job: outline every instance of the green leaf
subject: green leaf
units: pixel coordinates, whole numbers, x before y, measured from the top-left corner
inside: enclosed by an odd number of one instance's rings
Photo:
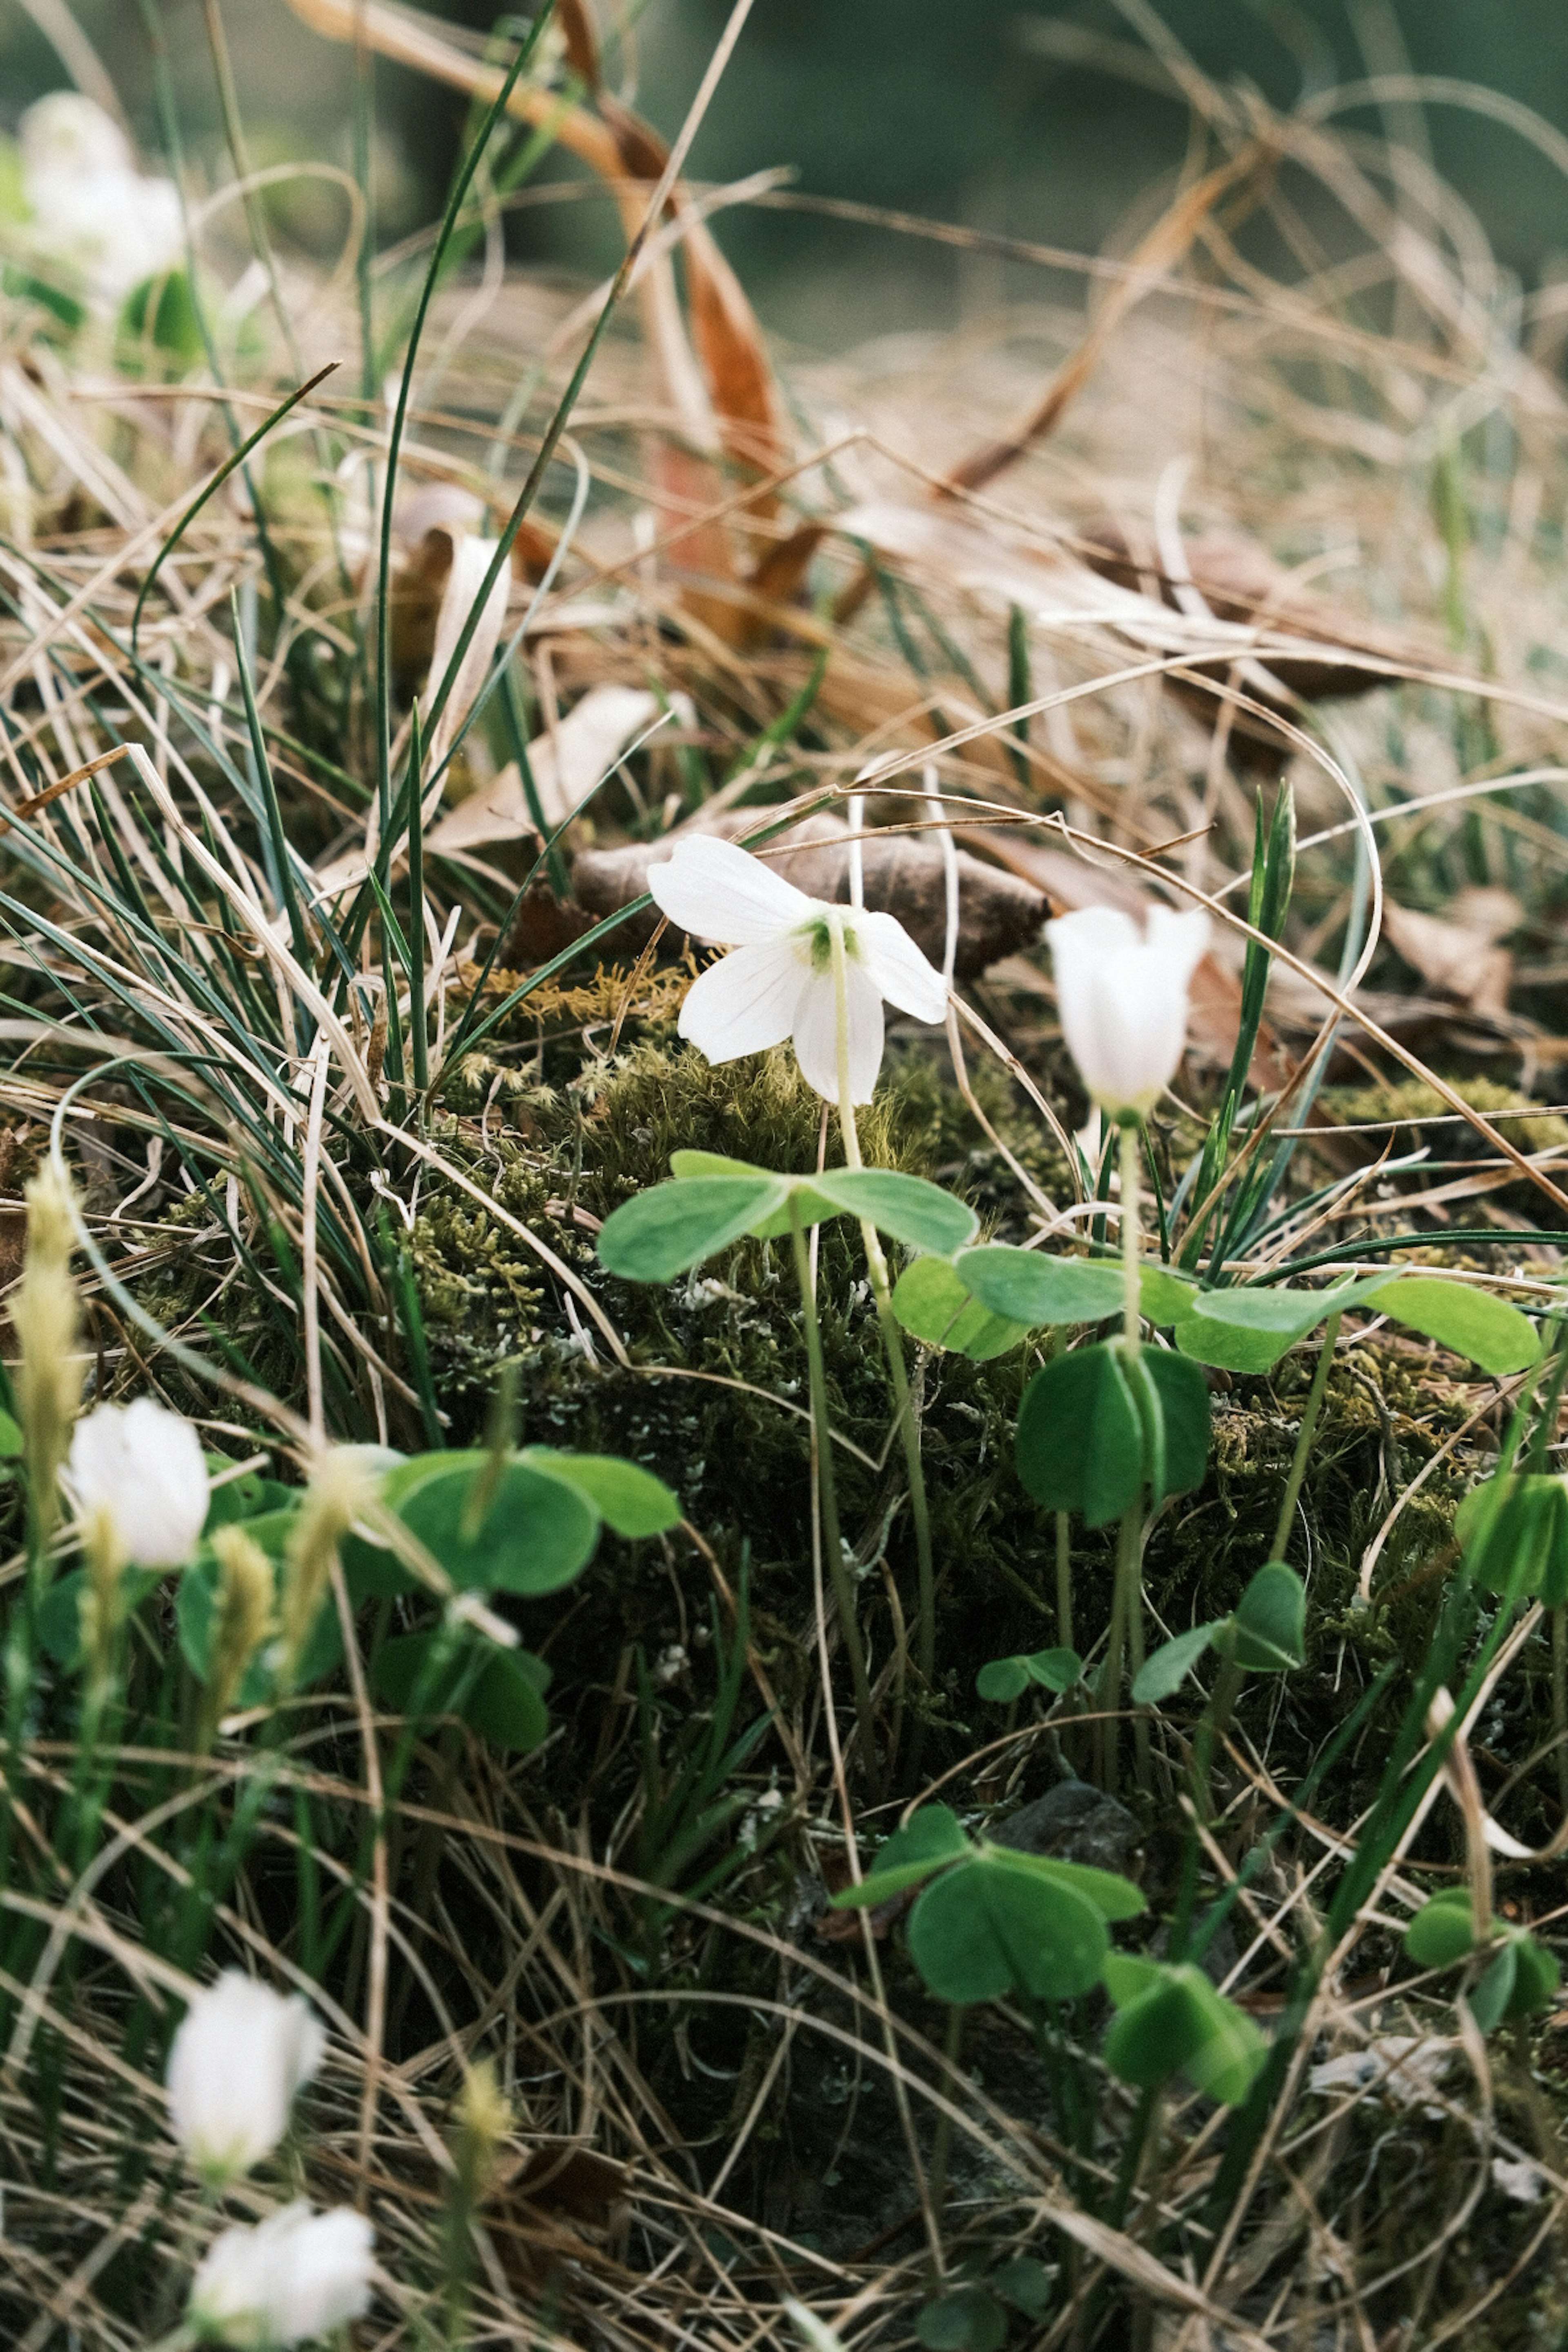
[[[1561,1980],[1561,1970],[1556,1958],[1531,1935],[1519,1931],[1510,1938],[1516,1963],[1513,1987],[1503,2014],[1505,2021],[1538,2013],[1552,2006]]]
[[[89,1583],[86,1570],[74,1570],[53,1580],[39,1607],[37,1621],[37,1638],[44,1650],[64,1671],[75,1672],[82,1663],[80,1606]],[[128,1616],[163,1580],[164,1570],[124,1570],[124,1606]]]
[[[1551,2007],[1561,1976],[1556,1960],[1535,1938],[1521,1930],[1510,1933],[1483,1975],[1465,1999],[1482,2033],[1490,2033],[1501,2023],[1519,2021]]]
[[[1140,1704],[1158,1703],[1171,1696],[1213,1643],[1215,1635],[1229,1621],[1222,1620],[1196,1625],[1150,1654],[1132,1683],[1132,1697]]]
[[[789,1196],[786,1180],[760,1171],[743,1175],[715,1174],[672,1181],[636,1195],[611,1213],[597,1239],[597,1255],[607,1272],[634,1281],[667,1283],[752,1231],[781,1207]]]
[[[521,1754],[531,1751],[547,1737],[549,1718],[542,1693],[548,1682],[548,1668],[529,1654],[499,1648],[470,1633],[447,1660],[425,1702],[425,1712],[432,1717],[455,1712],[475,1731],[496,1745]],[[374,1685],[378,1696],[394,1710],[406,1711],[426,1672],[447,1637],[440,1629],[388,1640],[375,1655]]]
[[[1505,1595],[1539,1595],[1545,1606],[1556,1607],[1568,1598],[1568,1488],[1560,1477],[1536,1474],[1512,1474],[1487,1479],[1460,1500],[1454,1529],[1472,1570],[1489,1590]]]
[[[1070,1891],[1087,1900],[1107,1921],[1120,1921],[1142,1915],[1148,1906],[1140,1890],[1126,1877],[1089,1865],[1032,1853],[1009,1847],[986,1844],[982,1850],[985,1857],[1004,1870],[1017,1873]]]
[[[1511,1939],[1504,1944],[1464,1999],[1482,2034],[1492,2032],[1510,2012],[1515,1989],[1518,1968],[1516,1946]]]
[[[24,1438],[20,1426],[9,1412],[0,1409],[0,1459],[12,1459],[20,1457],[24,1450]]]
[[[1531,1936],[1494,1916],[1490,1922],[1490,1938],[1502,1938],[1500,1948],[1466,1999],[1479,2029],[1489,2034],[1500,2023],[1531,2015],[1551,2005],[1561,1978],[1556,1958]],[[1467,1886],[1447,1888],[1426,1903],[1410,1922],[1402,1939],[1406,1955],[1421,1968],[1446,1969],[1463,1962],[1477,1949],[1471,1894]]]
[[[207,1536],[223,1525],[246,1521],[267,1513],[297,1506],[300,1491],[252,1471],[212,1487],[208,1511],[203,1532]],[[233,1465],[227,1458],[210,1454],[205,1456],[209,1471],[216,1477]]]
[[[1422,1969],[1439,1969],[1450,1967],[1468,1957],[1475,1944],[1472,1900],[1468,1887],[1447,1888],[1423,1905],[1405,1930],[1403,1944],[1407,1956]]]
[[[1278,1672],[1300,1666],[1304,1662],[1305,1590],[1296,1572],[1280,1563],[1269,1562],[1259,1569],[1252,1578],[1234,1614],[1237,1664],[1249,1671]]]
[[[868,1874],[858,1885],[847,1886],[831,1898],[832,1908],[858,1907],[879,1904],[953,1862],[967,1857],[974,1851],[951,1809],[935,1803],[917,1809],[905,1827],[891,1835],[878,1852]]]
[[[986,2284],[991,2292],[1001,2296],[1028,2317],[1038,2320],[1047,2314],[1055,2294],[1056,2274],[1041,2263],[1028,2256],[1016,2256],[999,2264],[987,2274]]]
[[[1000,2352],[1007,2336],[1007,2320],[1004,2309],[984,2287],[969,2284],[923,2304],[915,2315],[914,2335],[925,2352]]]
[[[1539,1359],[1542,1346],[1536,1328],[1519,1308],[1485,1289],[1436,1276],[1398,1274],[1379,1285],[1370,1293],[1379,1310],[1475,1362],[1487,1373],[1499,1377],[1526,1369]]]
[[[1166,1349],[1145,1347],[1132,1361],[1138,1371],[1138,1395],[1127,1377],[1128,1359],[1122,1340],[1070,1350],[1042,1366],[1025,1391],[1016,1432],[1015,1450],[1019,1476],[1035,1499],[1047,1508],[1079,1511],[1091,1528],[1120,1517],[1154,1471],[1166,1493],[1185,1493],[1202,1483],[1206,1467],[1211,1413],[1206,1384],[1196,1367]]]
[[[825,1198],[804,1178],[786,1174],[779,1179],[786,1187],[785,1203],[763,1222],[747,1228],[753,1238],[773,1238],[789,1233],[792,1227],[792,1202],[804,1230],[844,1213]],[[671,1153],[670,1165],[675,1177],[682,1180],[699,1176],[740,1174],[767,1178],[776,1173],[724,1155],[689,1149]]]
[[[1212,1407],[1207,1384],[1197,1366],[1166,1349],[1145,1346],[1141,1351],[1142,1364],[1160,1398],[1164,1425],[1164,1493],[1181,1495],[1201,1486],[1206,1473],[1212,1423]]]
[[[1009,1704],[1017,1699],[1030,1685],[1032,1679],[1026,1658],[1020,1654],[985,1663],[977,1672],[975,1685],[977,1696],[990,1703]]]
[[[468,1523],[475,1493],[493,1474],[489,1454],[479,1449],[421,1455],[387,1476],[384,1496],[460,1589],[537,1596],[559,1590],[581,1573],[597,1545],[600,1515],[578,1485],[543,1465],[515,1456],[502,1468],[477,1528]]]
[[[1265,1372],[1331,1313],[1371,1306],[1478,1363],[1482,1370],[1498,1376],[1523,1369],[1539,1359],[1542,1345],[1535,1328],[1519,1309],[1484,1289],[1436,1276],[1397,1272],[1338,1284],[1313,1293],[1282,1286],[1200,1291],[1175,1327],[1176,1345],[1184,1354],[1219,1368],[1244,1373]]]
[[[1024,1392],[1016,1430],[1015,1456],[1021,1481],[1035,1500],[1046,1508],[1079,1512],[1091,1528],[1116,1519],[1138,1494],[1143,1475],[1142,1429],[1121,1363],[1118,1345],[1102,1343],[1055,1357],[1037,1372]]]
[[[968,1292],[993,1313],[1030,1328],[1095,1323],[1121,1314],[1123,1299],[1121,1269],[1113,1262],[1047,1255],[1040,1252],[994,1244],[961,1252],[954,1268]]]
[[[679,1501],[664,1483],[647,1470],[616,1455],[563,1454],[543,1447],[524,1448],[520,1459],[575,1487],[615,1534],[632,1540],[661,1534],[679,1523],[682,1515]]]
[[[1228,1370],[1244,1373],[1264,1373],[1331,1312],[1344,1304],[1345,1285],[1325,1291],[1310,1293],[1281,1286],[1199,1291],[1187,1313],[1174,1325],[1175,1345],[1185,1357]]]
[[[1146,1319],[1159,1327],[1170,1327],[1190,1312],[1199,1291],[1194,1280],[1162,1265],[1144,1263],[1140,1269],[1141,1308]]]
[[[1082,1677],[1083,1664],[1077,1652],[1069,1648],[1054,1648],[1033,1654],[1021,1654],[990,1662],[981,1667],[976,1677],[976,1691],[984,1700],[1010,1703],[1033,1683],[1060,1695],[1073,1688]]]
[[[1113,1954],[1107,1959],[1103,1980],[1119,2011],[1104,2045],[1107,2064],[1120,2078],[1140,2087],[1153,2089],[1181,2071],[1199,2092],[1231,2106],[1243,2104],[1268,2053],[1268,2042],[1249,2016],[1218,1992],[1201,1969],[1190,1964],[1159,1964]]]
[[[942,1257],[928,1255],[916,1258],[903,1272],[890,1295],[894,1314],[903,1328],[922,1342],[982,1361],[1008,1351],[1028,1336],[1027,1327],[995,1315],[969,1295],[953,1266]]]
[[[910,1952],[929,1990],[939,1999],[967,2005],[1020,1990],[1035,1998],[1069,1999],[1089,1990],[1099,1977],[1110,1946],[1102,1912],[1084,1894],[1060,1877],[1017,1867],[1018,1863],[1038,1860],[989,1848],[939,1877],[922,1892],[910,1916],[908,1937]]]
[[[815,1191],[837,1208],[868,1222],[909,1247],[943,1256],[963,1248],[977,1230],[978,1220],[969,1206],[933,1183],[900,1171],[874,1168],[827,1170],[811,1180]]]

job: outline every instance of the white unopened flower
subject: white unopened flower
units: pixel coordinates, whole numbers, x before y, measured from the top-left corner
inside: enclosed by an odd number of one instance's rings
[[[883,999],[924,1023],[942,1020],[947,1002],[945,983],[894,916],[812,899],[739,845],[710,835],[679,839],[668,861],[649,867],[648,887],[660,910],[683,930],[735,950],[700,976],[684,1001],[678,1028],[713,1064],[767,1049],[792,1037],[800,1067],[809,1085],[829,1100],[838,1100],[838,1024],[832,936],[840,928],[845,951],[846,1020],[850,1100],[857,1105],[871,1099],[884,1043]]]
[[[139,1399],[127,1407],[100,1404],[76,1423],[65,1478],[80,1517],[104,1516],[111,1522],[121,1557],[131,1564],[153,1570],[182,1567],[193,1559],[210,1504],[208,1474],[198,1434],[190,1423],[150,1399]]]
[[[195,1997],[174,2039],[165,2077],[172,2126],[194,2170],[214,2185],[240,2177],[269,2153],[283,2137],[296,2093],[318,2070],[326,2047],[323,2030],[302,1997],[284,1997],[237,1970],[226,1970],[212,1987]]]
[[[100,304],[115,309],[136,286],[174,266],[183,256],[184,234],[178,194],[170,179],[138,173],[128,142],[119,125],[95,101],[77,92],[58,91],[37,101],[24,113],[19,125],[24,193],[32,216],[31,241],[39,259],[65,266]]]
[[[267,2352],[315,2340],[364,2314],[369,2305],[374,2232],[366,2218],[344,2207],[317,2215],[302,2200],[290,2205],[254,2227],[232,2227],[215,2240],[194,2275],[188,2318],[204,2339],[234,2347],[234,2352]]]
[[[1147,1113],[1177,1071],[1185,1045],[1191,979],[1208,945],[1210,919],[1200,908],[1180,914],[1157,905],[1150,909],[1145,929],[1122,910],[1101,907],[1084,908],[1051,921],[1045,929],[1052,952],[1058,1007],[1066,1042],[1091,1098],[1111,1117]]]

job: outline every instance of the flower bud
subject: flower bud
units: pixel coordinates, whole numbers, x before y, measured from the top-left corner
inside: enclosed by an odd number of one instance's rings
[[[493,2064],[488,2058],[468,2071],[456,2108],[455,2159],[460,2195],[470,2207],[480,2203],[489,2191],[497,2154],[513,2127],[513,2112],[496,2078]]]
[[[1208,945],[1209,918],[1200,909],[1180,914],[1155,905],[1143,929],[1124,911],[1099,906],[1079,909],[1047,924],[1063,1035],[1090,1097],[1111,1118],[1146,1114],[1176,1074],[1185,1046],[1191,979]]]
[[[347,1446],[325,1450],[316,1459],[289,1546],[281,1602],[282,1658],[279,1679],[291,1682],[322,1602],[340,1543],[357,1519],[376,1499],[380,1477],[363,1449]]]
[[[200,1441],[192,1423],[147,1397],[124,1407],[99,1404],[78,1423],[70,1447],[66,1484],[83,1519],[104,1514],[112,1524],[123,1561],[144,1569],[162,1570],[184,1566],[195,1555],[209,1507],[209,1479]]]
[[[205,1696],[198,1744],[204,1748],[209,1744],[220,1719],[233,1704],[250,1663],[272,1627],[275,1593],[272,1563],[243,1526],[233,1524],[216,1529],[210,1542],[220,1570],[216,1609],[209,1642]]]
[[[69,1194],[49,1164],[26,1186],[27,1234],[22,1277],[9,1309],[20,1350],[16,1391],[24,1431],[37,1544],[42,1548],[52,1532],[58,1512],[57,1480],[80,1398],[84,1364],[77,1351],[79,1299],[68,1269],[76,1232]]]
[[[173,2042],[165,2076],[171,2122],[192,2168],[214,2187],[238,2178],[269,2154],[284,2135],[296,2092],[317,2073],[326,2048],[324,2032],[307,2003],[298,1994],[285,1999],[257,1980],[231,1969],[193,2000]]]
[[[188,2315],[200,2338],[234,2347],[234,2352],[268,2352],[317,2339],[363,2315],[369,2305],[374,2236],[369,2220],[343,2207],[314,2215],[307,2202],[292,2203],[256,2226],[227,2229],[210,2245],[193,2280]]]
[[[100,1506],[89,1514],[83,1536],[87,1570],[79,1603],[79,1622],[82,1652],[87,1664],[89,1692],[100,1701],[112,1679],[116,1646],[123,1609],[123,1572],[127,1563],[112,1515]]]

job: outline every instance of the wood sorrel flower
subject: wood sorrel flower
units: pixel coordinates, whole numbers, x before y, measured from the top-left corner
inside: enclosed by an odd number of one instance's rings
[[[812,899],[739,845],[715,837],[697,835],[678,841],[668,861],[649,867],[648,887],[656,903],[671,921],[694,936],[734,950],[699,977],[682,1004],[679,1032],[715,1064],[763,1050],[792,1037],[801,1071],[810,1086],[830,1101],[839,1098],[837,984],[835,972],[834,931],[841,932],[849,1099],[855,1105],[870,1100],[880,1065],[884,1038],[883,998],[921,1021],[937,1023],[946,1013],[946,985],[894,916]]]
[[[193,1559],[210,1504],[208,1475],[198,1435],[188,1421],[145,1397],[126,1407],[100,1404],[77,1423],[70,1447],[65,1479],[80,1517],[107,1521],[123,1562],[156,1570],[182,1567]]]
[[[25,231],[40,260],[67,268],[102,309],[114,309],[136,286],[177,266],[184,256],[184,238],[178,191],[167,177],[144,177],[137,171],[128,141],[117,122],[92,100],[75,91],[56,91],[28,107],[20,122],[22,190],[31,218]]]
[[[215,2240],[194,2275],[188,2317],[201,2338],[233,2347],[235,2352],[266,2352],[314,2340],[363,2315],[369,2305],[374,2235],[370,2221],[344,2207],[314,2215],[307,2202],[292,2203],[256,2226],[229,2228]]]
[[[193,2000],[173,2042],[165,2078],[172,2126],[194,2170],[214,2186],[238,2178],[271,2152],[285,2134],[295,2093],[317,2072],[325,2050],[325,2033],[302,1997],[283,1998],[257,1980],[231,1969]]]
[[[1124,911],[1103,907],[1084,908],[1051,921],[1045,929],[1052,953],[1058,1007],[1065,1039],[1090,1097],[1111,1118],[1146,1114],[1175,1075],[1185,1045],[1191,978],[1208,944],[1210,919],[1201,909],[1180,913],[1157,906],[1151,908],[1143,929]]]

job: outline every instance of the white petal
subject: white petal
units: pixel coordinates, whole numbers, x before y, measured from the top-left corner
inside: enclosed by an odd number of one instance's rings
[[[852,918],[852,928],[861,961],[884,998],[920,1021],[936,1024],[945,1017],[947,999],[946,985],[900,922],[888,912],[859,912]]]
[[[1121,910],[1093,907],[1077,911],[1047,925],[1064,1036],[1090,1096],[1109,1112],[1147,1111],[1176,1073],[1185,1044],[1190,979],[1208,942],[1208,918],[1199,910],[1179,915],[1161,907],[1151,909],[1147,933]]]
[[[712,835],[687,835],[675,843],[669,861],[650,866],[647,881],[656,903],[671,922],[697,938],[729,946],[762,945],[809,919],[813,902],[766,865],[738,845]]]
[[[832,1103],[838,1102],[837,1024],[836,992],[831,969],[813,972],[799,1003],[794,1033],[797,1059],[807,1083]],[[882,1056],[884,1032],[881,992],[860,963],[851,959],[846,971],[850,1096],[853,1105],[867,1103],[872,1098]]]
[[[1200,908],[1178,912],[1156,904],[1149,912],[1145,938],[1147,950],[1184,990],[1208,947],[1212,928],[1209,915]]]
[[[124,1407],[100,1404],[76,1424],[66,1479],[79,1512],[108,1511],[125,1559],[142,1568],[163,1569],[183,1566],[193,1557],[209,1508],[208,1475],[199,1437],[190,1423],[146,1397]]]
[[[763,944],[740,948],[709,968],[698,979],[683,1002],[678,1033],[698,1047],[711,1063],[721,1063],[778,1045],[792,1034],[801,994],[810,977],[809,955],[805,941],[788,936]]]

